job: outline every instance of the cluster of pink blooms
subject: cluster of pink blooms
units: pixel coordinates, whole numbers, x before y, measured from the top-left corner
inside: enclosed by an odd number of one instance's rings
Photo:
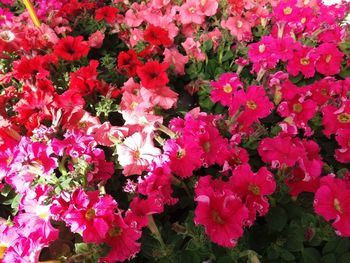
[[[11,68],[1,66],[0,117],[0,189],[11,188],[18,196],[18,212],[8,221],[0,220],[0,248],[5,248],[0,262],[38,262],[41,251],[60,236],[54,222],[64,222],[71,232],[80,234],[84,243],[105,244],[112,248],[100,262],[124,261],[133,257],[141,250],[140,239],[143,229],[149,225],[152,215],[162,213],[166,206],[171,206],[178,202],[178,197],[174,195],[172,185],[191,177],[197,180],[195,190],[195,225],[202,225],[211,241],[225,247],[235,247],[245,228],[251,227],[258,216],[265,216],[269,209],[268,195],[273,195],[277,186],[274,174],[281,176],[281,182],[289,187],[290,195],[295,197],[304,192],[315,193],[314,211],[331,222],[338,235],[350,236],[350,192],[349,173],[341,179],[323,172],[324,161],[309,122],[318,114],[322,120],[324,137],[337,141],[338,146],[334,154],[335,160],[343,164],[350,163],[350,78],[335,77],[350,64],[347,55],[341,51],[339,44],[346,36],[346,31],[338,24],[346,12],[345,5],[324,6],[320,1],[227,0],[225,6],[220,6],[218,0],[187,0],[116,1],[110,6],[105,6],[102,1],[37,1],[38,15],[42,22],[40,27],[34,27],[27,12],[15,17],[7,8],[0,8],[0,58],[13,61]],[[210,99],[226,108],[227,114],[208,114],[195,107],[182,118],[174,117],[167,123],[159,113],[176,108],[179,96],[172,85],[172,78],[186,74],[186,64],[205,61],[207,56],[202,47],[205,41],[212,40],[214,51],[225,40],[223,31],[247,46],[247,56],[236,61],[239,71],[222,73],[218,79],[210,82]],[[116,58],[116,71],[127,79],[120,88],[102,79],[98,69],[102,62],[93,59],[82,65],[78,63],[104,44],[105,30],[97,30],[88,37],[69,35],[84,12],[90,14],[90,18],[104,25],[124,42],[128,50],[121,51]],[[254,172],[249,162],[249,153],[241,144],[246,138],[257,136],[265,118],[275,112],[280,118],[278,135],[260,139],[257,151],[265,165]],[[117,126],[101,119],[89,110],[98,96],[119,102],[118,109],[124,121],[123,125]],[[116,176],[127,177],[124,191],[130,194],[129,208],[123,210],[113,196],[103,190],[108,180]],[[252,29],[258,26],[265,28],[272,23],[271,33],[253,43]],[[251,73],[257,75],[256,83],[247,85],[241,75],[241,69],[252,66]],[[300,74],[306,79],[315,78],[314,83],[298,86],[290,80]],[[211,166],[219,167],[216,178],[198,171]],[[67,70],[64,85],[58,86],[54,80],[62,77],[60,71]],[[114,151],[115,160],[106,154],[105,148]],[[173,41],[178,35],[184,39],[180,46]],[[5,6],[10,7],[14,1],[0,1]],[[138,52],[140,43],[146,47]],[[219,24],[213,17],[221,19]]]

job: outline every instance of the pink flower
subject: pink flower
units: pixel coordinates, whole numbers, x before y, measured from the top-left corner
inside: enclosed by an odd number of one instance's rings
[[[243,226],[244,222],[248,217],[248,209],[243,205],[241,200],[231,191],[227,187],[223,181],[213,180],[208,175],[199,179],[196,189],[196,196],[195,200],[198,204],[195,210],[195,216],[194,221],[196,225],[203,224],[206,233],[213,242],[225,247],[231,248],[235,246],[239,237],[243,234]]]
[[[118,145],[117,149],[118,157],[118,161],[121,166],[123,166],[123,175],[128,176],[135,174],[141,174],[148,166],[154,158],[161,154],[161,150],[153,146],[152,136],[153,135],[139,132],[135,132],[132,136],[127,137],[122,144]]]
[[[204,15],[201,9],[200,2],[196,0],[186,0],[186,1],[179,9],[179,14],[180,22],[185,25],[188,24],[201,24],[204,22],[205,14]]]
[[[328,221],[333,221],[332,225],[335,229],[338,235],[343,236],[350,236],[350,190],[347,184],[343,180],[335,178],[330,175],[322,178],[320,187],[315,194],[314,207],[316,213],[324,217]]]
[[[251,29],[252,25],[247,20],[242,17],[236,16],[230,16],[227,21],[223,20],[221,22],[221,26],[224,28],[228,29],[233,36],[236,37],[237,41],[245,41],[250,40],[252,36]]]
[[[187,56],[191,57],[198,61],[202,61],[205,60],[205,54],[201,51],[199,42],[190,37],[189,37],[182,43],[181,44],[185,50]]]
[[[178,95],[179,94],[172,90],[167,86],[164,86],[164,87],[154,90],[147,89],[142,87],[140,91],[140,94],[144,100],[144,101],[149,103],[153,106],[157,105],[164,109],[169,109],[175,106],[177,101]]]
[[[316,69],[318,72],[327,76],[337,74],[339,73],[341,68],[341,64],[344,54],[338,50],[338,49],[337,45],[330,43],[323,43],[316,49],[316,53],[317,53],[319,57],[317,61],[316,62]]]
[[[268,171],[265,166],[261,168],[254,174],[248,164],[244,164],[236,167],[233,171],[230,181],[233,191],[239,195],[249,210],[249,225],[252,225],[255,220],[257,211],[261,217],[268,212],[269,204],[268,200],[265,195],[271,195],[275,191],[276,185],[274,178],[272,173]]]
[[[88,43],[90,47],[95,48],[100,48],[102,46],[105,36],[103,32],[99,30],[97,30],[97,31],[93,33],[89,36]]]
[[[183,75],[185,74],[184,67],[185,69],[185,64],[189,61],[188,56],[185,56],[180,53],[179,52],[176,48],[170,48],[172,49],[165,48],[163,55],[164,55],[164,62],[165,62],[173,69],[176,74]]]
[[[167,140],[163,148],[165,154],[169,156],[170,162],[170,167],[173,172],[177,175],[184,178],[192,176],[194,170],[198,169],[202,164],[202,162],[200,158],[203,152],[202,148],[198,144],[191,136],[185,138],[171,139]]]

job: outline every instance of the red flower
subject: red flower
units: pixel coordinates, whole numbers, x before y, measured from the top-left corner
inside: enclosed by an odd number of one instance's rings
[[[140,65],[137,69],[137,73],[141,80],[141,83],[145,88],[150,89],[157,89],[162,87],[166,85],[169,81],[166,71],[168,67],[168,63],[161,63],[161,64],[157,61],[149,61],[141,67]]]
[[[239,237],[243,234],[243,226],[244,222],[248,217],[248,209],[244,206],[242,202],[232,191],[227,188],[228,184],[218,180],[211,180],[210,176],[200,177],[196,190],[196,200],[198,204],[195,210],[195,216],[194,220],[196,225],[200,224],[204,226],[206,233],[212,241],[222,246],[231,248],[235,246]]]
[[[54,46],[54,54],[63,59],[69,61],[79,60],[81,57],[86,56],[89,52],[90,49],[88,44],[85,40],[84,42],[82,36],[75,37],[69,36],[65,37],[67,38],[60,39],[58,43]]]
[[[90,94],[96,90],[98,90],[101,85],[100,81],[97,78],[98,73],[97,72],[97,68],[99,64],[100,63],[96,60],[90,60],[90,62],[88,66],[83,67],[79,68],[76,72],[70,73],[70,78],[69,89],[78,93],[82,95],[83,96]]]
[[[168,46],[172,44],[172,42],[169,37],[168,32],[168,31],[160,27],[150,24],[144,33],[144,39],[153,45],[160,46],[158,45]]]
[[[117,68],[118,72],[122,74],[126,74],[127,76],[131,77],[135,76],[137,67],[141,65],[141,63],[138,58],[137,53],[133,50],[131,49],[126,52],[123,51],[119,53],[118,57],[117,61],[118,60]]]
[[[119,9],[115,7],[110,6],[106,6],[101,8],[100,8],[96,10],[95,17],[96,21],[99,21],[104,20],[109,23],[113,23],[116,20],[117,14],[119,11]]]

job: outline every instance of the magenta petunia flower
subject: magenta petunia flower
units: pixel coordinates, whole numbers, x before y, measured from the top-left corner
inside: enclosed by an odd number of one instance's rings
[[[196,225],[203,224],[206,233],[213,242],[225,247],[231,248],[235,246],[239,237],[241,237],[243,233],[243,226],[244,222],[248,217],[248,209],[243,204],[236,194],[229,190],[227,186],[228,184],[218,180],[214,181],[208,175],[199,179],[196,189],[196,196],[195,200],[198,204],[195,210],[195,216],[194,221]]]

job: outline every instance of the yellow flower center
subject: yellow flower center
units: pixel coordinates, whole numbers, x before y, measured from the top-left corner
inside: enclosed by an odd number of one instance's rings
[[[328,54],[326,57],[325,61],[327,62],[325,63],[329,63],[332,58],[332,55]]]
[[[301,19],[301,23],[304,24],[306,22],[306,18],[304,17]]]
[[[95,217],[96,214],[94,209],[93,208],[89,208],[91,209],[88,209],[85,215],[85,218],[90,221],[91,220]]]
[[[342,208],[341,208],[339,200],[336,198],[335,197],[333,204],[335,209],[340,213],[342,213]]]
[[[341,113],[341,114],[337,116],[338,121],[342,123],[349,123],[350,121],[350,115],[346,113]]]
[[[191,13],[194,14],[196,10],[194,7],[190,7],[188,10],[190,14]]]
[[[0,243],[0,259],[2,259],[8,247],[4,244]]]
[[[124,231],[119,227],[115,227],[111,228],[108,232],[109,236],[112,237],[116,237],[120,235],[122,235],[120,234]]]
[[[242,21],[238,20],[236,23],[237,28],[241,28],[243,25]]]
[[[262,45],[259,45],[259,52],[262,53],[265,51],[266,46],[264,44],[260,44]]]
[[[309,58],[305,57],[301,59],[300,60],[300,64],[301,64],[305,66],[309,64],[310,64],[310,62]]]
[[[220,217],[219,213],[215,210],[213,210],[211,214],[212,218],[213,219],[215,223],[223,225],[221,224],[224,224],[224,222],[222,218]]]
[[[204,151],[204,152],[209,153],[211,148],[211,145],[209,141],[205,142],[202,146],[202,147]]]
[[[133,158],[136,160],[140,159],[141,154],[139,150],[138,149],[134,151],[133,154]]]
[[[250,109],[255,110],[257,108],[257,104],[252,100],[248,100],[250,101],[247,101],[246,106]]]
[[[224,92],[227,93],[231,93],[232,91],[233,90],[231,85],[230,84],[226,84],[223,88]]]
[[[176,158],[178,159],[182,159],[186,154],[186,153],[185,149],[182,148],[178,150],[176,154]]]
[[[301,104],[299,103],[297,103],[293,105],[293,111],[299,113],[303,110],[303,108]]]
[[[255,195],[260,195],[260,188],[256,185],[251,184],[248,186],[248,190],[250,191]]]
[[[288,6],[289,7],[287,7],[283,9],[283,13],[286,15],[290,15],[292,13],[293,9],[292,8]]]

